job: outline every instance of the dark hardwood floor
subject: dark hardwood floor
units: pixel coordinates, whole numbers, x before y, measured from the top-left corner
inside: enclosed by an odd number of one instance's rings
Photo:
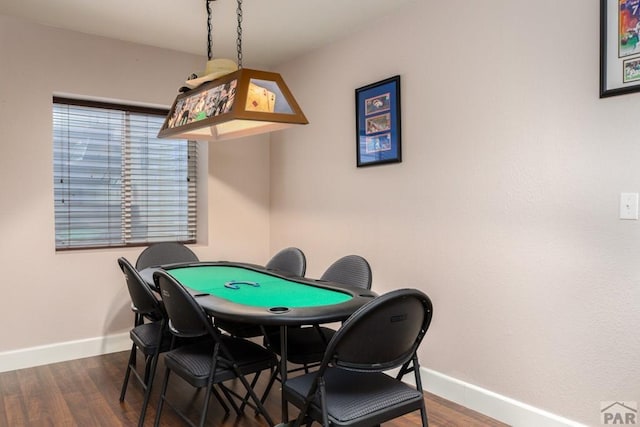
[[[0,426],[14,427],[27,426],[103,426],[108,427],[136,425],[142,400],[142,391],[135,379],[131,379],[125,402],[119,402],[119,395],[129,352],[120,352],[111,354],[8,372],[0,373]],[[506,426],[504,424],[426,392],[425,399],[430,427],[453,426],[475,427],[486,426]],[[252,410],[248,409],[243,417],[238,417],[232,412],[228,417],[214,399],[211,404],[206,426],[263,427],[267,425],[262,418],[254,416]],[[200,408],[202,395],[176,377],[172,377],[170,396],[177,397],[184,408],[194,408],[194,415]],[[153,394],[148,411],[145,425],[153,425],[163,369],[160,363]],[[404,427],[420,425],[419,413],[415,412],[385,424],[385,427]],[[280,401],[276,384],[266,403],[267,409],[279,423]],[[166,406],[162,413],[161,426],[180,426],[184,423]],[[292,407],[289,415],[298,413]]]

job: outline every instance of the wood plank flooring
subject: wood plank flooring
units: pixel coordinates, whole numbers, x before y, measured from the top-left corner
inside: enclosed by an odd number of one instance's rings
[[[0,426],[14,427],[29,426],[81,427],[94,426],[116,427],[136,426],[142,401],[142,389],[132,377],[124,403],[119,402],[119,395],[129,352],[119,352],[110,354],[14,371],[0,373]],[[425,398],[430,427],[502,427],[507,425],[426,392]],[[250,409],[241,418],[232,413],[227,417],[214,399],[211,403],[206,425],[218,427],[263,427],[268,426],[261,417],[255,417]],[[169,395],[180,400],[182,407],[192,409],[195,418],[200,409],[202,395],[173,376]],[[146,419],[145,425],[152,426],[164,368],[160,363]],[[385,424],[384,427],[407,427],[420,425],[419,413],[415,412]],[[267,409],[279,423],[280,403],[277,383],[266,402]],[[184,424],[169,407],[164,407],[160,426],[180,426]],[[295,409],[290,408],[290,417],[297,413]]]

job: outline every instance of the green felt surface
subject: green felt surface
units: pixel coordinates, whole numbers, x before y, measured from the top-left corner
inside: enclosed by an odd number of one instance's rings
[[[338,304],[349,300],[353,297],[346,293],[325,289],[287,280],[241,267],[225,266],[195,266],[171,269],[167,272],[185,286],[198,292],[210,294],[239,304],[260,307],[283,307],[292,308],[313,307]],[[260,287],[255,287],[245,284],[238,284],[239,289],[230,289],[225,287],[225,283],[231,281],[246,281],[258,283]]]

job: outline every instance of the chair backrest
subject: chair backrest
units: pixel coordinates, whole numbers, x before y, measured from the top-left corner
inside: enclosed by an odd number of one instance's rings
[[[160,304],[147,283],[142,279],[137,271],[126,258],[122,257],[118,259],[118,263],[125,276],[128,289],[133,306],[138,313],[153,318],[160,318],[164,316],[164,312]]]
[[[362,257],[358,255],[348,255],[339,259],[329,266],[320,279],[333,282],[356,286],[367,289],[371,289],[372,279],[372,272],[369,263]]]
[[[181,337],[198,337],[206,335],[211,335],[216,336],[213,330],[212,321],[195,299],[186,289],[171,276],[163,270],[154,272],[153,277],[155,283],[160,290],[161,297],[167,314],[169,319],[169,328],[174,335]]]
[[[200,261],[193,251],[183,244],[176,242],[165,242],[153,244],[143,250],[137,259],[135,267],[139,270],[149,267],[184,262],[195,262]]]
[[[381,371],[398,367],[412,359],[429,327],[433,313],[432,303],[427,295],[417,289],[399,289],[380,296],[363,306],[348,318],[329,343],[324,358],[323,367],[329,363],[342,368],[361,371]]]
[[[272,257],[266,265],[267,269],[285,272],[300,277],[304,277],[306,270],[306,258],[304,254],[300,249],[293,247],[289,247],[281,250]]]

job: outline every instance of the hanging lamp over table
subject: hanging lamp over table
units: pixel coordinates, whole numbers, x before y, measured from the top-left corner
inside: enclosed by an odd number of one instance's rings
[[[205,71],[199,75],[194,74],[185,84],[175,101],[158,135],[159,138],[167,138],[212,141],[230,139],[276,131],[298,125],[308,124],[308,121],[279,73],[242,68],[242,0],[237,0],[237,64],[228,59],[213,58],[212,47],[211,2],[216,0],[205,0],[207,9],[208,23],[208,59]]]

